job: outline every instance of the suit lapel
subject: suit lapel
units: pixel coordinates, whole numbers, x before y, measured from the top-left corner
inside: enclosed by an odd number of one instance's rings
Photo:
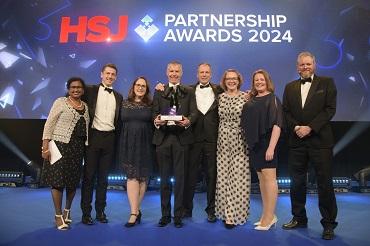
[[[116,105],[115,113],[114,124],[115,122],[115,125],[118,120],[119,113],[121,105],[119,105],[120,101],[120,98],[118,94],[114,89],[113,92],[113,93],[115,97]]]
[[[301,89],[301,85],[300,80],[296,80],[293,85],[293,91],[294,89],[293,95],[295,95],[295,101],[294,105],[298,105],[299,108],[302,109],[302,102]]]
[[[308,104],[311,100],[314,94],[317,90],[317,89],[319,82],[319,78],[316,76],[314,76],[313,80],[310,87],[304,106]]]

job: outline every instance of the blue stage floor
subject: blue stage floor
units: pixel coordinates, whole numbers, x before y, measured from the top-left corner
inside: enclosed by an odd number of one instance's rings
[[[142,208],[143,218],[142,224],[128,229],[123,226],[128,217],[129,209],[126,192],[114,190],[108,191],[108,204],[106,212],[110,220],[109,224],[97,224],[93,226],[86,226],[80,223],[81,213],[79,206],[80,198],[80,190],[78,190],[72,209],[72,228],[67,231],[57,231],[54,226],[54,212],[49,188],[31,189],[23,187],[17,188],[0,188],[0,209],[1,213],[0,236],[0,245],[15,245],[36,246],[50,245],[54,246],[63,245],[71,246],[76,245],[166,245],[185,246],[208,245],[212,246],[231,245],[255,245],[259,246],[270,245],[361,245],[370,245],[370,194],[348,193],[337,193],[337,199],[339,212],[338,217],[339,224],[336,230],[336,238],[331,241],[325,241],[321,239],[322,228],[320,224],[320,218],[317,195],[308,195],[307,204],[307,212],[309,217],[308,228],[289,231],[281,230],[281,225],[291,219],[289,195],[283,194],[279,195],[277,208],[278,226],[270,231],[264,232],[253,230],[253,223],[257,220],[261,210],[261,203],[259,195],[252,195],[251,206],[251,216],[248,223],[243,226],[239,226],[232,230],[225,229],[220,221],[214,224],[208,223],[203,210],[206,202],[205,193],[198,193],[195,197],[195,209],[193,213],[193,218],[184,220],[185,226],[178,230],[171,224],[164,228],[158,228],[157,223],[160,217],[160,206],[159,193],[155,191],[149,191],[144,199]]]

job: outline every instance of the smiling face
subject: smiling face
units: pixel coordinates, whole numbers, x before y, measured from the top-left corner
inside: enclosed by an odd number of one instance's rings
[[[145,95],[147,91],[147,84],[145,80],[141,78],[135,82],[134,89],[135,98],[138,99],[142,99]]]
[[[168,82],[172,84],[176,84],[180,83],[182,75],[182,66],[179,64],[172,64],[170,63],[167,67],[167,71],[166,73],[168,78]]]
[[[255,90],[256,90],[258,94],[262,94],[267,92],[267,82],[265,76],[261,73],[257,73],[254,75],[253,82],[253,86]]]
[[[229,91],[233,91],[238,90],[239,84],[240,83],[238,78],[238,74],[235,72],[227,72],[225,76],[225,82],[226,90]]]
[[[299,74],[302,78],[307,78],[311,77],[314,73],[316,68],[316,65],[314,59],[310,56],[301,56],[298,58],[297,65],[297,70]]]
[[[198,80],[201,84],[205,85],[210,82],[211,76],[211,70],[210,66],[206,64],[203,64],[198,67],[198,72],[197,76]]]
[[[69,86],[68,91],[68,95],[72,98],[77,100],[80,99],[84,92],[83,85],[80,81],[76,80],[77,81],[72,81]]]
[[[112,86],[116,79],[117,75],[116,69],[115,69],[111,67],[105,67],[103,71],[101,72],[101,76],[102,82],[105,86],[110,87]]]

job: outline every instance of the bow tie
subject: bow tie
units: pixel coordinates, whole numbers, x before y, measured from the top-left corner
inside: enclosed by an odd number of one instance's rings
[[[303,79],[300,80],[301,85],[302,84],[305,84],[306,82],[311,83],[312,81],[311,77]]]
[[[106,87],[102,84],[99,84],[103,87],[105,88],[103,89],[109,93],[112,93],[113,91],[113,89]]]
[[[200,89],[206,88],[211,86],[210,85],[209,83],[205,85],[200,84]]]

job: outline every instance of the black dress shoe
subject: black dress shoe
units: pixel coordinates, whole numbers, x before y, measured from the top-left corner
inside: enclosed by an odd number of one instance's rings
[[[171,221],[171,217],[167,216],[164,216],[159,220],[158,225],[160,227],[164,227],[168,225]]]
[[[82,220],[81,222],[86,225],[93,225],[94,223],[92,218],[89,214],[88,216],[82,216]]]
[[[334,230],[331,228],[325,228],[323,231],[322,235],[322,239],[327,240],[333,240],[334,238]]]
[[[177,228],[182,228],[183,226],[183,225],[182,221],[180,217],[175,217],[174,220],[174,226]]]
[[[287,223],[282,225],[282,228],[286,230],[289,230],[299,228],[307,228],[307,222],[305,223],[300,222],[294,219],[293,219]]]
[[[101,223],[108,223],[108,220],[106,214],[103,212],[99,213],[97,213],[96,218],[96,220],[100,222]]]
[[[215,223],[217,218],[216,217],[215,215],[210,213],[209,215],[208,213],[207,220],[207,221],[211,223]]]

